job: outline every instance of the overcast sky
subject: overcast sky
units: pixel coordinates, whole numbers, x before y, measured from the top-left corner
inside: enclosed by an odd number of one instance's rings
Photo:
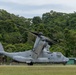
[[[60,12],[72,13],[72,12],[76,11],[76,0],[0,0],[0,9],[3,9],[9,12],[10,13],[12,13],[17,15],[24,16],[26,18],[31,18],[35,16],[40,16],[44,13],[49,12],[52,10]]]

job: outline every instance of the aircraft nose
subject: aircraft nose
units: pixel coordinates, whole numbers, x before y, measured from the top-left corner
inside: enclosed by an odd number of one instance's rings
[[[66,61],[69,61],[69,58],[66,58]]]
[[[66,62],[70,61],[68,60],[70,59],[65,57],[64,60]]]

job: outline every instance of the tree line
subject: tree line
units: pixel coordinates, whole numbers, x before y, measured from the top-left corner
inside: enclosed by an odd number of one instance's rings
[[[58,12],[51,10],[50,12],[44,13],[43,12],[42,17],[38,16],[36,16],[32,18],[26,18],[22,16],[12,14],[6,11],[7,10],[0,9],[0,42],[3,44],[5,51],[11,52],[15,52],[28,50],[33,48],[33,43],[34,45],[35,39],[35,38],[37,38],[26,30],[37,32],[43,32],[44,35],[55,41],[56,41],[56,43],[50,47],[50,51],[53,52],[55,51],[62,52],[65,56],[70,57],[75,57],[76,55],[76,12],[67,14],[67,13]]]

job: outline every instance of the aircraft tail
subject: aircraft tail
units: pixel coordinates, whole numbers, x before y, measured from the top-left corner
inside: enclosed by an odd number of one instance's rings
[[[4,50],[2,44],[0,42],[0,53],[3,52],[4,52]]]

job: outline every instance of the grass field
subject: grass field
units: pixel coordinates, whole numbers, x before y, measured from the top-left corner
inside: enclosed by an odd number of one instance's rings
[[[37,65],[31,66],[23,65],[17,66],[19,65],[11,65],[13,66],[9,65],[1,65],[0,68],[0,75],[76,75],[76,66],[74,65],[65,65],[67,66],[59,65],[40,65],[42,66],[39,65],[35,66]]]

